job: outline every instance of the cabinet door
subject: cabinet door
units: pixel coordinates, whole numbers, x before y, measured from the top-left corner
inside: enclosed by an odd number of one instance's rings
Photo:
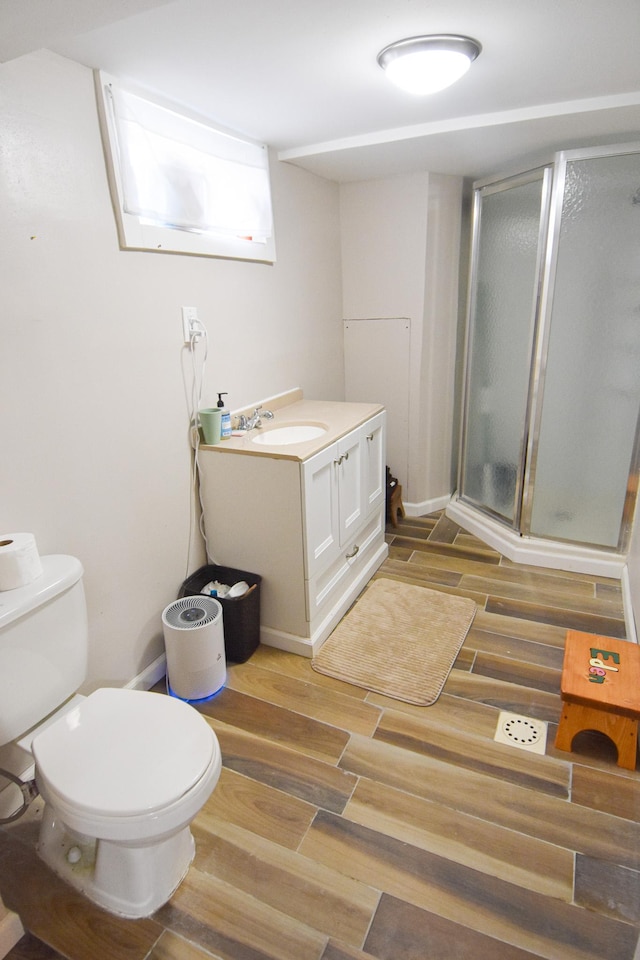
[[[369,515],[383,503],[385,497],[386,431],[386,415],[383,411],[365,423],[361,429],[362,445],[363,483],[364,506],[365,516]]]
[[[363,458],[361,429],[357,429],[338,441],[338,455],[336,465],[336,472],[338,480],[339,526],[339,539],[342,546],[347,545],[363,521]]]
[[[338,461],[339,457],[337,443],[320,452],[302,464],[305,553],[305,577],[308,579],[332,561],[339,552],[340,542],[339,524]]]

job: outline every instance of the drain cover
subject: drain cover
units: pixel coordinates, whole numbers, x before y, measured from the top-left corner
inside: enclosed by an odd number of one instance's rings
[[[494,739],[497,742],[510,745],[533,752],[544,755],[546,747],[547,723],[539,720],[503,711],[500,713]]]

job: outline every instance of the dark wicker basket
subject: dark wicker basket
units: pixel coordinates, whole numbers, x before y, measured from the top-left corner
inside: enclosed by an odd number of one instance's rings
[[[198,569],[185,580],[177,598],[200,594],[203,587],[213,579],[231,586],[239,581],[246,581],[250,587],[254,587],[249,594],[235,598],[217,597],[223,609],[223,621],[225,652],[228,661],[242,663],[249,659],[259,644],[260,634],[260,592],[261,576],[241,570],[215,565],[207,565]]]

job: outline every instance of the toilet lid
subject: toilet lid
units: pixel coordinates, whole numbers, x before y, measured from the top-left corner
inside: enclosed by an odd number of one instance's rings
[[[201,778],[211,761],[216,741],[214,733],[202,716],[190,705],[171,697],[142,691],[106,688],[96,691],[36,737],[32,746],[39,773],[51,789],[75,808],[107,816],[135,816],[163,808],[177,800]]]

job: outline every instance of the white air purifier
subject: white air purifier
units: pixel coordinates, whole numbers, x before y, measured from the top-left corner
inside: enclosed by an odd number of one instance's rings
[[[222,605],[214,598],[202,595],[184,597],[175,601],[165,608],[162,615],[167,664],[167,672],[170,691],[182,700],[200,700],[211,696],[224,686],[226,678],[226,659],[225,655]]]

